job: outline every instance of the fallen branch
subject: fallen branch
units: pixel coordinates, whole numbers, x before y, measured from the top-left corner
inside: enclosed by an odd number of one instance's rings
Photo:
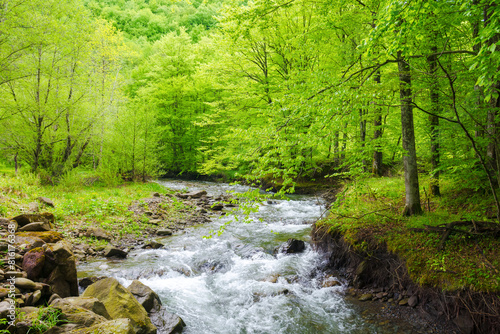
[[[471,236],[486,235],[500,236],[500,228],[499,224],[493,222],[477,221],[472,220],[470,221],[457,221],[451,222],[447,224],[443,224],[436,226],[423,225],[426,227],[424,228],[412,228],[409,230],[420,232],[435,232],[442,233],[442,237],[440,242],[438,246],[438,250],[440,251],[444,250],[446,240],[448,239],[452,232],[466,234]],[[467,230],[456,228],[461,226],[471,227]]]

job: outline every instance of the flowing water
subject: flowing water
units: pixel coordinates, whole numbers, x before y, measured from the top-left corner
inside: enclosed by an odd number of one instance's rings
[[[216,229],[231,217],[230,213],[222,219],[214,218],[211,223],[188,229],[184,233],[156,240],[165,244],[165,249],[132,251],[126,260],[114,260],[101,259],[79,265],[79,276],[113,276],[127,287],[136,278],[157,292],[168,310],[180,316],[187,325],[183,333],[203,334],[272,333],[414,333],[409,329],[403,329],[402,325],[384,322],[383,326],[371,321],[368,315],[344,299],[345,286],[322,288],[322,282],[318,275],[323,257],[307,245],[305,251],[299,254],[273,254],[274,249],[289,238],[294,238],[308,241],[311,229],[310,222],[318,218],[324,210],[321,200],[314,197],[292,196],[289,201],[279,200],[271,204],[262,204],[251,223],[232,223],[220,237],[204,238],[211,229]],[[171,189],[207,190],[210,196],[223,193],[227,190],[246,191],[246,187],[203,182],[159,181],[163,185]]]

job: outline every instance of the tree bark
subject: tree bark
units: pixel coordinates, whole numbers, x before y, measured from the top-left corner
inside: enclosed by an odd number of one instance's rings
[[[411,90],[411,77],[409,64],[402,57],[400,50],[398,53],[398,64],[400,88],[401,115],[402,133],[402,141],[403,149],[407,152],[403,158],[404,165],[405,183],[406,197],[403,215],[408,216],[418,215],[422,213],[419,191],[419,187],[417,163],[416,149],[414,129]]]
[[[375,111],[374,124],[374,130],[373,139],[375,142],[375,149],[373,155],[372,169],[372,173],[378,176],[382,176],[383,170],[382,161],[383,155],[381,150],[381,146],[378,142],[382,136],[381,126],[382,124],[382,114],[380,108]],[[375,75],[374,81],[379,85],[381,81],[380,71],[378,71]]]
[[[429,56],[427,60],[429,65],[431,80],[430,91],[431,111],[433,115],[429,115],[431,140],[430,146],[431,156],[431,169],[432,167],[430,182],[430,193],[435,196],[440,196],[440,187],[439,183],[440,173],[438,169],[440,160],[439,127],[439,117],[437,116],[440,112],[439,97],[439,85],[437,75],[437,46],[431,46],[431,56]]]

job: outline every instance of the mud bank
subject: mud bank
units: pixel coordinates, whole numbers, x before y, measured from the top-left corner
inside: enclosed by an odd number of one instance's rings
[[[387,251],[386,247],[375,240],[366,239],[366,248],[362,251],[355,249],[338,230],[329,231],[327,226],[322,226],[318,224],[313,227],[312,234],[312,243],[317,250],[324,252],[327,261],[324,270],[340,276],[346,279],[351,287],[349,293],[358,300],[362,300],[377,303],[386,303],[387,316],[401,316],[413,319],[419,323],[426,332],[453,333],[465,333],[469,334],[480,333],[500,333],[500,299],[497,294],[477,292],[468,290],[454,291],[443,291],[439,288],[419,286],[411,280],[404,260]]]

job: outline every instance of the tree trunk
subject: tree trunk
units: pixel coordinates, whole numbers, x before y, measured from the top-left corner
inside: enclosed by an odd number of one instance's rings
[[[439,120],[438,116],[440,112],[439,97],[439,85],[437,75],[437,46],[432,46],[431,51],[432,55],[427,59],[429,65],[431,80],[430,94],[431,108],[431,113],[436,115],[429,115],[431,138],[430,148],[431,152],[431,164],[432,168],[430,182],[430,193],[435,196],[440,196],[440,188],[439,183],[440,173],[438,169],[440,160],[439,143]]]
[[[375,150],[373,154],[372,173],[378,176],[382,176],[383,171],[382,162],[383,154],[382,156],[381,146],[378,142],[382,136],[381,126],[382,124],[382,114],[380,108],[375,111],[374,124],[373,122],[374,128],[373,140],[375,143]],[[377,71],[375,75],[374,81],[380,85],[381,79],[380,71]]]
[[[364,117],[365,111],[362,109],[359,110],[360,118],[360,138],[362,150],[362,160],[363,170],[367,169],[366,168],[365,150],[364,150],[366,143],[366,125],[367,123],[365,118]]]
[[[413,117],[411,90],[411,77],[409,64],[401,57],[401,50],[398,53],[398,64],[400,88],[401,115],[402,131],[402,141],[403,149],[407,152],[403,158],[404,165],[405,183],[406,197],[403,215],[408,216],[417,215],[422,213],[420,201],[417,162],[415,139]]]

